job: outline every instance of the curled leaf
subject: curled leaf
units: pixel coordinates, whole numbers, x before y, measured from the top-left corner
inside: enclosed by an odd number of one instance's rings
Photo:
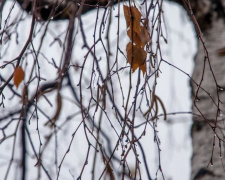
[[[19,66],[15,69],[13,77],[14,83],[14,84],[18,89],[18,87],[24,78],[25,74],[21,66]]]

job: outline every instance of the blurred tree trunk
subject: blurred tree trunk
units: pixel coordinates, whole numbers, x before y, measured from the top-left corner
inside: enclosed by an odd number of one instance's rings
[[[225,69],[225,21],[224,10],[225,0],[219,0],[216,1],[212,0],[201,0],[195,8],[197,21],[198,21],[203,33],[206,47],[209,54],[209,63],[207,57],[205,60],[205,51],[202,44],[199,39],[198,46],[198,50],[195,59],[195,66],[192,77],[198,84],[203,79],[201,87],[205,89],[210,95],[201,90],[199,91],[198,96],[193,106],[193,113],[197,114],[201,113],[206,118],[199,118],[193,115],[192,136],[193,145],[192,168],[192,179],[197,180],[225,180],[225,173],[222,162],[224,159],[224,150],[223,148],[224,144],[221,140],[219,144],[219,139],[224,140],[224,121],[223,123],[224,115],[224,104],[219,103],[219,110],[217,105],[219,100],[225,103],[225,94],[223,90],[225,87],[225,79],[224,75]],[[197,91],[198,88],[192,81],[193,99]],[[204,71],[204,62],[206,66]]]
[[[193,100],[195,100],[193,106],[193,114],[200,114],[200,116],[193,116],[192,137],[193,145],[192,168],[192,172],[191,179],[198,180],[225,180],[225,173],[223,167],[222,161],[224,161],[224,143],[221,141],[224,140],[224,129],[225,127],[224,122],[218,120],[223,120],[225,108],[223,104],[219,103],[220,112],[218,112],[218,93],[221,102],[225,103],[225,94],[223,90],[225,87],[225,48],[221,49],[225,46],[225,15],[224,10],[225,4],[225,0],[190,0],[191,6],[198,23],[204,35],[203,36],[207,52],[205,50],[201,41],[198,42],[198,50],[195,59],[195,68],[192,77],[197,84],[201,83],[201,87],[205,90],[199,89],[198,92],[198,87],[192,80],[191,84],[193,93]],[[63,1],[58,5],[55,4],[56,0],[39,0],[38,5],[40,10],[34,14],[41,20],[48,20],[52,15],[56,19],[68,19],[70,14],[73,10],[73,1]],[[99,2],[101,6],[110,3],[116,3],[119,1],[99,0],[101,1],[93,0],[77,0],[74,2],[84,2],[93,5]],[[23,9],[30,12],[33,1],[25,0],[17,0]],[[90,6],[85,5],[81,13],[85,13],[96,7]],[[183,2],[189,2],[186,0],[170,0],[183,6]],[[56,8],[57,6],[57,11],[53,14],[51,14],[51,10]],[[67,7],[65,13],[59,14],[65,7]],[[199,96],[195,97],[197,91]],[[207,58],[207,54],[209,55],[209,59]],[[216,82],[214,76],[215,74]]]
[[[192,163],[192,168],[191,179],[196,180],[225,180],[225,173],[223,163],[225,157],[224,154],[224,143],[221,141],[224,140],[224,128],[225,126],[223,120],[225,116],[224,112],[225,108],[223,103],[219,103],[219,109],[218,104],[219,100],[225,104],[225,94],[222,89],[225,89],[225,78],[224,74],[225,70],[225,15],[224,10],[225,4],[225,0],[190,0],[190,2],[194,15],[203,34],[205,49],[201,40],[202,39],[198,39],[198,50],[195,59],[195,66],[192,77],[195,82],[191,81],[193,104],[193,114],[199,114],[200,116],[193,115],[193,123],[191,132],[193,148]],[[184,0],[173,0],[173,1],[185,6],[182,2]],[[204,90],[200,89],[198,92],[198,87],[195,83],[200,84]]]

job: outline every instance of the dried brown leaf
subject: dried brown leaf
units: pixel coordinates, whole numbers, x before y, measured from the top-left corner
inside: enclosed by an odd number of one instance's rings
[[[133,44],[133,47],[131,42],[130,41],[127,45],[127,49],[126,47],[128,61],[131,65],[133,72],[139,67],[142,71],[144,75],[146,71],[146,60],[147,54],[143,47],[142,47],[138,45]]]
[[[25,74],[21,66],[19,66],[15,69],[14,73],[13,78],[15,86],[18,88],[18,87],[23,80],[25,75]]]
[[[124,6],[124,12],[127,25],[127,34],[131,41],[138,45],[145,46],[149,40],[148,31],[146,27],[148,27],[149,26],[145,23],[147,22],[145,19],[144,24],[145,25],[144,27],[141,23],[141,13],[137,8],[132,6],[133,7],[129,7],[125,5]],[[133,23],[133,24],[131,23],[132,21]],[[132,11],[132,16],[131,14]],[[133,16],[133,20],[132,18]]]
[[[131,33],[131,29],[129,29],[127,30],[127,34],[128,36],[131,40],[132,42],[132,38],[133,38],[133,42],[137,45],[139,45],[143,47],[149,42],[149,37],[148,32],[145,28],[144,26],[140,26],[139,31],[133,31],[133,37],[132,37]]]
[[[133,23],[137,25],[139,25],[141,21],[141,13],[137,8],[132,6],[133,7],[129,7],[125,5],[124,6],[124,13],[127,25],[127,27],[130,27],[131,25],[132,19],[133,17]],[[132,11],[132,15],[131,13]]]

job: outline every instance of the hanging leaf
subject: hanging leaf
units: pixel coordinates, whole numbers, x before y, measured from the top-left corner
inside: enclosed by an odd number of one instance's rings
[[[146,45],[149,40],[148,35],[148,31],[146,27],[148,27],[149,26],[145,23],[147,22],[146,19],[142,25],[141,22],[141,12],[135,7],[129,7],[124,5],[124,12],[127,25],[127,34],[130,39],[136,44],[139,44],[143,46]],[[132,35],[132,31],[133,33],[133,38]],[[133,26],[132,24],[131,22],[133,22]],[[131,14],[132,11],[132,16]],[[144,25],[146,26],[143,26]]]
[[[133,7],[129,7],[125,5],[124,6],[124,13],[127,25],[127,27],[130,27],[131,25],[132,19],[133,17],[133,23],[134,29],[140,25],[141,19],[141,14],[139,10],[135,7],[131,6]],[[132,15],[131,13],[132,10]]]
[[[142,43],[140,35],[141,32],[133,31],[133,37],[132,35],[132,31],[131,33],[132,29],[131,28],[127,30],[127,34],[131,41],[133,40],[133,44],[134,43],[143,47],[146,45]]]
[[[141,14],[137,8],[135,7],[129,7],[124,5],[124,12],[127,25],[127,32],[128,36],[131,40],[132,41],[136,43],[137,44],[141,44],[141,37],[140,39],[141,31],[140,26],[141,18]],[[132,37],[132,33],[133,31],[133,35]],[[132,10],[132,14],[131,12]],[[132,23],[133,21],[133,25]]]
[[[144,26],[140,26],[138,33],[137,31],[133,31],[133,36],[132,38],[131,29],[129,29],[127,30],[127,34],[128,36],[131,40],[131,42],[133,37],[133,41],[134,43],[143,47],[149,42],[149,39],[148,32]]]
[[[141,42],[145,45],[150,41],[149,38],[148,30],[143,26],[140,26],[141,32],[140,36],[141,38]]]
[[[128,61],[131,65],[133,73],[138,67],[142,70],[143,74],[145,74],[146,70],[146,60],[147,54],[145,50],[140,46],[133,44],[133,48],[132,45],[132,44],[130,41],[127,45],[127,49],[126,47]]]
[[[24,78],[25,73],[24,72],[21,66],[19,66],[15,69],[14,73],[13,78],[15,86],[18,88],[18,87]]]
[[[146,60],[147,54],[145,50],[144,49],[145,45],[149,42],[149,37],[147,28],[145,28],[149,26],[145,23],[146,24],[141,24],[141,12],[135,7],[129,7],[125,5],[124,6],[124,13],[126,21],[127,27],[127,34],[131,41],[127,45],[126,52],[127,50],[127,57],[128,61],[131,65],[133,73],[138,67],[142,70],[144,76],[146,70]]]

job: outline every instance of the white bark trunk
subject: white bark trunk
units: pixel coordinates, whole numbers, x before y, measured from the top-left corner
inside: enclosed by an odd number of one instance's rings
[[[221,149],[219,146],[219,142],[218,137],[215,137],[215,146],[213,150],[214,136],[214,132],[210,126],[207,123],[204,118],[194,117],[193,118],[194,121],[192,129],[193,150],[192,165],[192,179],[199,180],[225,180],[225,173],[223,167],[222,161],[224,161],[223,147],[223,143],[221,141]],[[210,93],[211,97],[201,89],[198,94],[199,101],[195,103],[200,110],[193,106],[193,113],[199,114],[199,110],[205,117],[206,119],[211,121],[210,124],[214,126],[215,120],[217,116],[217,106],[212,102],[211,96],[216,103],[218,103],[217,92],[217,86],[213,77],[209,64],[206,59],[206,67],[203,76],[204,58],[205,56],[203,47],[201,42],[199,42],[198,49],[195,59],[195,66],[192,78],[198,83],[200,83],[202,76],[204,77],[201,87],[203,87],[206,91]],[[218,85],[225,89],[225,56],[218,56],[218,49],[225,47],[225,27],[224,20],[214,18],[211,25],[204,33],[204,36],[206,47],[209,53],[209,56],[212,69],[217,81]],[[224,139],[224,135],[225,131],[220,128],[225,128],[224,122],[219,122],[215,131],[221,139]],[[220,90],[219,93],[220,99],[225,105],[225,93]],[[194,96],[196,92],[198,87],[192,83],[193,90]],[[225,110],[225,106],[220,103],[220,108],[223,112]],[[222,112],[218,119],[219,120],[224,119]],[[222,160],[220,157],[220,149],[222,152]],[[211,155],[212,157],[212,162],[213,166],[210,165],[211,159]],[[212,150],[214,155],[212,156]],[[208,163],[209,165],[207,169]]]
[[[192,77],[196,83],[200,83],[203,76],[203,81],[201,85],[209,94],[205,93],[202,89],[198,93],[198,97],[200,100],[193,105],[193,114],[201,114],[201,116],[193,116],[192,137],[193,145],[192,168],[191,180],[225,180],[225,172],[223,163],[225,158],[224,148],[224,144],[221,140],[221,149],[219,143],[219,138],[225,141],[225,125],[224,121],[225,117],[225,90],[219,92],[220,99],[224,104],[220,104],[221,116],[217,114],[217,106],[212,102],[215,101],[218,105],[217,88],[218,90],[217,84],[223,89],[225,89],[225,0],[189,0],[191,4],[193,12],[201,29],[204,33],[205,44],[209,55],[211,66],[217,82],[216,84],[208,62],[206,61],[206,66],[203,73],[205,54],[203,46],[199,39],[198,50],[195,59],[195,68]],[[192,81],[193,99],[194,99],[198,87]],[[219,56],[218,49],[224,48],[223,56]],[[181,4],[182,0],[169,0]],[[216,127],[214,132],[213,128],[208,123]],[[215,125],[217,117],[219,122]],[[215,131],[217,135],[215,137]]]

